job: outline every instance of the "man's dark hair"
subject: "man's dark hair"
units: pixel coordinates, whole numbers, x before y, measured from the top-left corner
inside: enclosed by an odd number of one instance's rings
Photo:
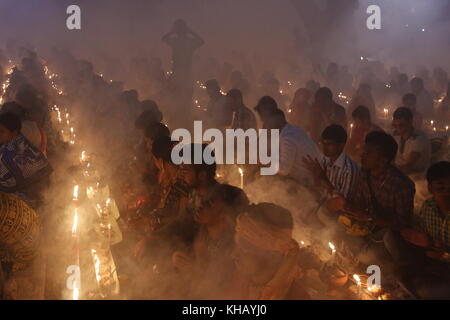
[[[148,111],[153,113],[154,119],[157,122],[161,122],[163,119],[163,115],[158,106],[156,102],[152,100],[145,100],[141,102],[141,110],[144,110],[142,111],[146,112]]]
[[[370,122],[371,121],[371,117],[370,110],[366,107],[361,105],[354,109],[354,110],[352,113],[352,117],[356,119],[365,120]]]
[[[0,113],[12,113],[17,116],[21,119],[23,119],[26,113],[26,111],[21,105],[16,102],[12,101],[13,102],[7,102],[2,105]]]
[[[276,101],[272,97],[268,96],[263,96],[258,102],[256,107],[254,108],[256,112],[260,113],[258,114],[265,113],[269,113],[274,111],[278,109],[278,105]]]
[[[318,89],[315,94],[315,97],[322,96],[324,99],[331,100],[333,99],[333,94],[330,88],[326,87],[322,87]]]
[[[347,135],[346,131],[342,126],[338,125],[331,125],[324,129],[324,130],[321,135],[322,139],[330,140],[336,143],[341,144],[345,144],[347,141]]]
[[[37,91],[31,84],[25,83],[20,86],[16,94],[16,99],[31,105],[35,104],[38,97],[37,95]]]
[[[198,174],[203,171],[206,171],[208,180],[209,179],[215,179],[216,173],[216,164],[215,160],[212,164],[207,164],[204,160],[203,154],[204,155],[206,149],[211,150],[211,145],[205,144],[200,145],[201,149],[202,153],[201,159],[201,163],[196,165],[195,160],[195,153],[196,147],[200,144],[191,143],[193,144],[188,145],[183,148],[183,150],[190,149],[191,157],[191,163],[196,173]],[[214,158],[214,152],[212,151],[211,153]]]
[[[171,153],[173,148],[176,143],[177,142],[172,141],[170,137],[166,136],[160,136],[154,140],[152,147],[152,152],[153,156],[166,162],[171,162]]]
[[[15,131],[20,132],[20,131],[22,127],[20,118],[16,115],[10,112],[8,112],[0,114],[0,125],[4,126],[6,128],[11,131]]]
[[[281,109],[271,110],[267,117],[265,121],[266,125],[270,128],[276,128],[285,123],[286,123],[286,119],[285,114]]]
[[[250,217],[256,221],[261,222],[269,226],[273,226],[278,228],[287,229],[293,229],[293,219],[292,215],[289,210],[279,206],[272,203],[261,203],[249,206],[248,212]]]
[[[386,157],[389,162],[392,162],[396,156],[398,148],[398,145],[394,138],[389,134],[384,132],[376,131],[368,134],[365,139],[365,143],[374,146],[379,149],[380,152]]]
[[[145,110],[147,111],[142,112],[139,116],[135,121],[135,128],[138,129],[146,129],[148,126],[153,125],[159,122],[160,122],[158,115],[154,112],[150,110]]]
[[[243,100],[243,96],[241,91],[238,89],[231,89],[227,92],[227,96],[234,99]]]
[[[430,184],[434,181],[443,178],[449,178],[450,176],[450,162],[446,161],[442,161],[436,163],[429,167],[427,171],[426,177],[429,184]]]
[[[396,120],[403,120],[412,121],[413,117],[413,113],[412,112],[409,108],[405,107],[401,107],[396,109],[393,115],[393,118]]]
[[[417,101],[416,95],[412,93],[408,93],[406,94],[402,97],[402,100],[403,104],[406,104],[406,101],[412,101],[415,105]]]
[[[206,80],[205,87],[208,88],[212,88],[220,90],[220,86],[217,80],[216,79],[212,79],[207,81]]]
[[[144,133],[146,138],[150,139],[154,141],[158,138],[161,137],[170,137],[170,131],[167,126],[162,123],[153,123],[155,124],[151,124],[145,128],[145,132]]]
[[[215,191],[220,199],[224,202],[225,206],[225,214],[232,218],[233,222],[235,222],[235,220],[240,213],[247,209],[249,205],[249,201],[245,193],[240,188],[226,184],[221,184]]]

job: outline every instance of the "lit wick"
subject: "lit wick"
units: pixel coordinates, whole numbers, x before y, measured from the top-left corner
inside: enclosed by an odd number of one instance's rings
[[[79,290],[77,286],[77,282],[74,278],[73,283],[73,291],[72,300],[79,300]]]
[[[355,275],[354,273],[353,278],[357,283],[357,290],[358,298],[361,298],[361,281],[360,277],[356,274]]]
[[[72,228],[72,236],[74,236],[74,238],[77,234],[78,224],[78,210],[76,207],[74,210],[74,218]]]
[[[238,168],[240,175],[240,188],[243,189],[244,189],[244,173],[243,169],[239,168]]]
[[[73,201],[78,201],[79,186],[77,185],[75,185],[73,195]]]
[[[334,244],[330,242],[328,244],[330,248],[332,251],[331,261],[334,262],[336,253],[336,249]]]

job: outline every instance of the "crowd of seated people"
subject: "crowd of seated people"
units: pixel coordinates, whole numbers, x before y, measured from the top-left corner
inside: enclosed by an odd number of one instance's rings
[[[54,52],[53,64],[61,75],[68,104],[79,106],[72,111],[84,126],[82,133],[108,162],[113,172],[110,183],[121,212],[124,241],[113,248],[119,271],[130,275],[128,297],[141,299],[310,299],[311,295],[302,271],[302,250],[292,234],[296,225],[294,213],[276,203],[263,202],[253,203],[243,190],[217,178],[217,164],[194,160],[195,149],[210,153],[211,144],[186,144],[182,151],[191,155],[192,164],[176,164],[171,153],[178,142],[171,139],[171,130],[177,129],[165,123],[168,109],[152,100],[139,101],[139,94],[96,75],[92,63],[78,60],[65,52]],[[297,90],[289,110],[279,91],[279,81],[269,74],[262,74],[267,87],[253,108],[247,107],[245,93],[253,84],[231,89],[224,95],[217,80],[207,81],[205,85],[210,101],[200,120],[217,129],[279,129],[279,171],[273,178],[307,188],[313,193],[321,207],[308,215],[305,224],[313,230],[312,238],[321,242],[325,231],[335,242],[343,242],[363,266],[379,264],[384,272],[394,274],[420,297],[449,297],[448,281],[450,236],[449,197],[450,165],[448,161],[433,161],[430,139],[425,120],[446,106],[436,110],[429,106],[430,94],[419,77],[405,83],[401,74],[391,88],[399,101],[391,119],[378,120],[376,81],[367,76],[361,83],[347,109],[339,102],[337,93],[312,81]],[[54,161],[63,149],[54,135],[48,115],[48,84],[42,72],[43,68],[35,54],[29,52],[21,66],[13,71],[0,114],[0,197],[12,199],[30,219],[12,217],[14,223],[29,223],[30,241],[18,247],[8,247],[9,252],[28,250],[27,260],[33,261],[40,232],[42,193],[48,183]],[[13,261],[1,256],[3,277],[9,287],[28,266],[24,261]],[[420,207],[414,206],[418,181],[426,181],[430,196]],[[13,211],[10,202],[1,199],[1,217]],[[237,75],[233,74],[233,83],[241,83]],[[0,245],[8,243],[2,235]],[[256,182],[258,170],[252,170]]]

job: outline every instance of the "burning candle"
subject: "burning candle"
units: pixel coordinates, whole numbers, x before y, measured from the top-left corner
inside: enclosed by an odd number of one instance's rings
[[[111,241],[111,231],[112,227],[111,224],[108,224],[108,243],[112,242]]]
[[[77,185],[75,185],[73,193],[73,200],[76,201],[78,200],[79,186]]]
[[[99,286],[100,288],[101,282],[100,264],[100,260],[95,249],[92,249],[91,251],[93,259],[95,271],[96,279]]]
[[[434,120],[431,120],[430,123],[432,127],[434,124]]]
[[[84,162],[86,159],[86,151],[82,151],[81,156],[81,162]]]
[[[377,285],[372,285],[368,287],[368,291],[372,293],[375,296],[379,297],[381,293],[381,287]]]
[[[77,234],[78,224],[78,210],[76,207],[74,210],[74,218],[72,226],[72,236],[74,236],[74,238]]]
[[[244,187],[244,172],[242,168],[238,168],[240,176],[240,186],[242,190]]]
[[[388,119],[389,110],[387,108],[383,108],[385,109],[383,110],[385,119]]]
[[[331,242],[328,243],[328,244],[331,250],[331,257],[330,261],[333,263],[335,262],[336,250],[336,249],[335,245]]]
[[[350,137],[352,134],[354,125],[352,122],[350,125]]]
[[[79,300],[79,289],[77,285],[77,282],[74,278],[73,283],[73,289],[72,300]]]
[[[446,126],[445,128],[447,132],[449,128],[449,127],[450,126]]]
[[[358,298],[361,298],[361,281],[360,277],[356,274],[355,275],[354,273],[353,278],[356,282],[357,284],[357,292]]]

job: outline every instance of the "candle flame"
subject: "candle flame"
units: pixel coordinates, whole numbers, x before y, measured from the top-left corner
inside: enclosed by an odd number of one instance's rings
[[[238,168],[240,175],[243,176],[244,172],[242,168]]]
[[[78,210],[76,207],[74,213],[74,218],[72,228],[72,235],[75,236],[77,232],[78,224]]]
[[[360,277],[356,274],[354,274],[353,277],[353,278],[357,283],[359,287],[361,285],[361,281]]]
[[[75,185],[73,195],[73,200],[78,200],[78,198],[79,186],[77,185]]]
[[[332,251],[332,252],[336,252],[336,249],[334,244],[330,242],[328,244],[330,248]]]
[[[76,280],[74,280],[73,283],[73,291],[72,300],[79,300],[79,289],[76,284],[77,284]]]
[[[372,285],[368,287],[368,291],[372,292],[376,292],[380,290],[381,288],[380,286],[376,285]]]

